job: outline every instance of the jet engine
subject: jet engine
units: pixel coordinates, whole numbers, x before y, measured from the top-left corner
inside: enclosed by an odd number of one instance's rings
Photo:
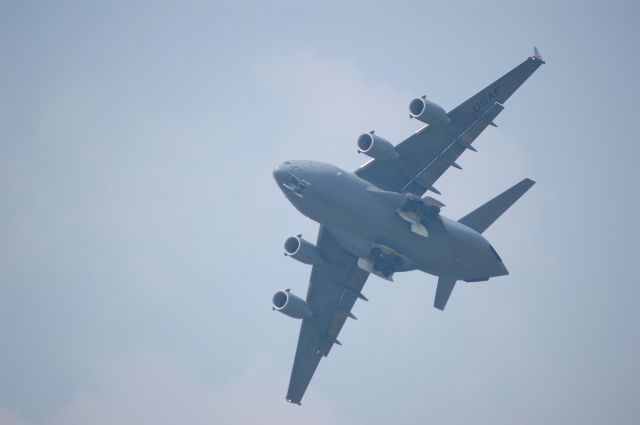
[[[303,263],[313,265],[320,264],[324,262],[323,256],[315,245],[305,240],[299,235],[297,236],[287,238],[284,244],[285,255],[293,258]]]
[[[307,305],[306,301],[291,293],[289,289],[285,290],[282,290],[275,293],[272,299],[273,306],[272,308],[290,317],[298,319],[306,319],[312,317],[312,312]]]
[[[410,117],[417,119],[429,125],[440,125],[447,124],[451,121],[445,110],[437,104],[426,99],[426,95],[421,97],[413,99],[409,105]]]
[[[398,158],[399,155],[392,143],[374,134],[374,130],[369,133],[365,133],[357,138],[358,153],[363,153],[373,158],[381,160],[390,160]]]

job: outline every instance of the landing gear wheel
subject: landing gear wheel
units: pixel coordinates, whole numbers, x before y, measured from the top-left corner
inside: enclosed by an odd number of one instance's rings
[[[385,277],[389,278],[394,274],[396,270],[391,264],[387,265],[383,268],[382,272]]]

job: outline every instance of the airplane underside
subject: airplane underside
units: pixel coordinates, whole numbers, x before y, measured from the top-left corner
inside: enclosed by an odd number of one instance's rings
[[[329,164],[312,161],[285,161],[274,170],[273,175],[280,189],[294,207],[320,225],[316,244],[306,240],[300,235],[287,238],[284,245],[285,255],[312,267],[306,298],[298,297],[289,289],[278,291],[272,298],[273,309],[300,321],[300,332],[286,400],[299,405],[321,359],[327,357],[334,345],[341,345],[337,338],[347,319],[356,319],[352,311],[357,300],[368,301],[362,290],[370,274],[391,282],[396,272],[419,270],[438,277],[433,306],[443,311],[458,281],[475,282],[509,274],[503,261],[482,233],[535,184],[531,179],[525,179],[458,220],[452,220],[440,214],[444,204],[424,193],[441,194],[433,185],[450,168],[463,169],[456,160],[467,151],[477,151],[473,143],[489,126],[496,127],[495,121],[509,98],[544,62],[535,47],[533,55],[449,112],[424,95],[409,102],[409,116],[425,125],[396,146],[373,131],[360,135],[356,142],[358,152],[369,156],[371,160],[352,173]]]

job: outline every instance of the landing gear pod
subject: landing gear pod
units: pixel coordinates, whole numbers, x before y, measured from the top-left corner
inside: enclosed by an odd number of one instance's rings
[[[411,224],[410,230],[414,233],[425,237],[429,236],[428,226],[432,223],[441,223],[441,219],[439,215],[440,211],[444,204],[428,196],[420,198],[414,195],[409,195],[405,204],[400,208],[396,210],[399,216]]]

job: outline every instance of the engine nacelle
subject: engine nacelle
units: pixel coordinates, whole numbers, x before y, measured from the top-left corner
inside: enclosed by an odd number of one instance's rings
[[[426,99],[426,95],[421,97],[413,99],[409,105],[410,117],[417,119],[429,125],[440,125],[447,124],[451,121],[445,110],[437,104]]]
[[[357,140],[358,152],[363,153],[373,158],[381,160],[390,160],[398,158],[399,155],[392,143],[374,134],[374,130],[370,132],[362,134]]]
[[[306,301],[295,295],[288,289],[276,292],[272,298],[273,310],[276,310],[290,317],[298,319],[306,319],[312,317],[312,312],[307,305]]]
[[[287,238],[284,244],[285,255],[293,258],[303,263],[313,265],[324,263],[324,259],[322,255],[315,245],[305,240],[299,235],[297,236]]]

